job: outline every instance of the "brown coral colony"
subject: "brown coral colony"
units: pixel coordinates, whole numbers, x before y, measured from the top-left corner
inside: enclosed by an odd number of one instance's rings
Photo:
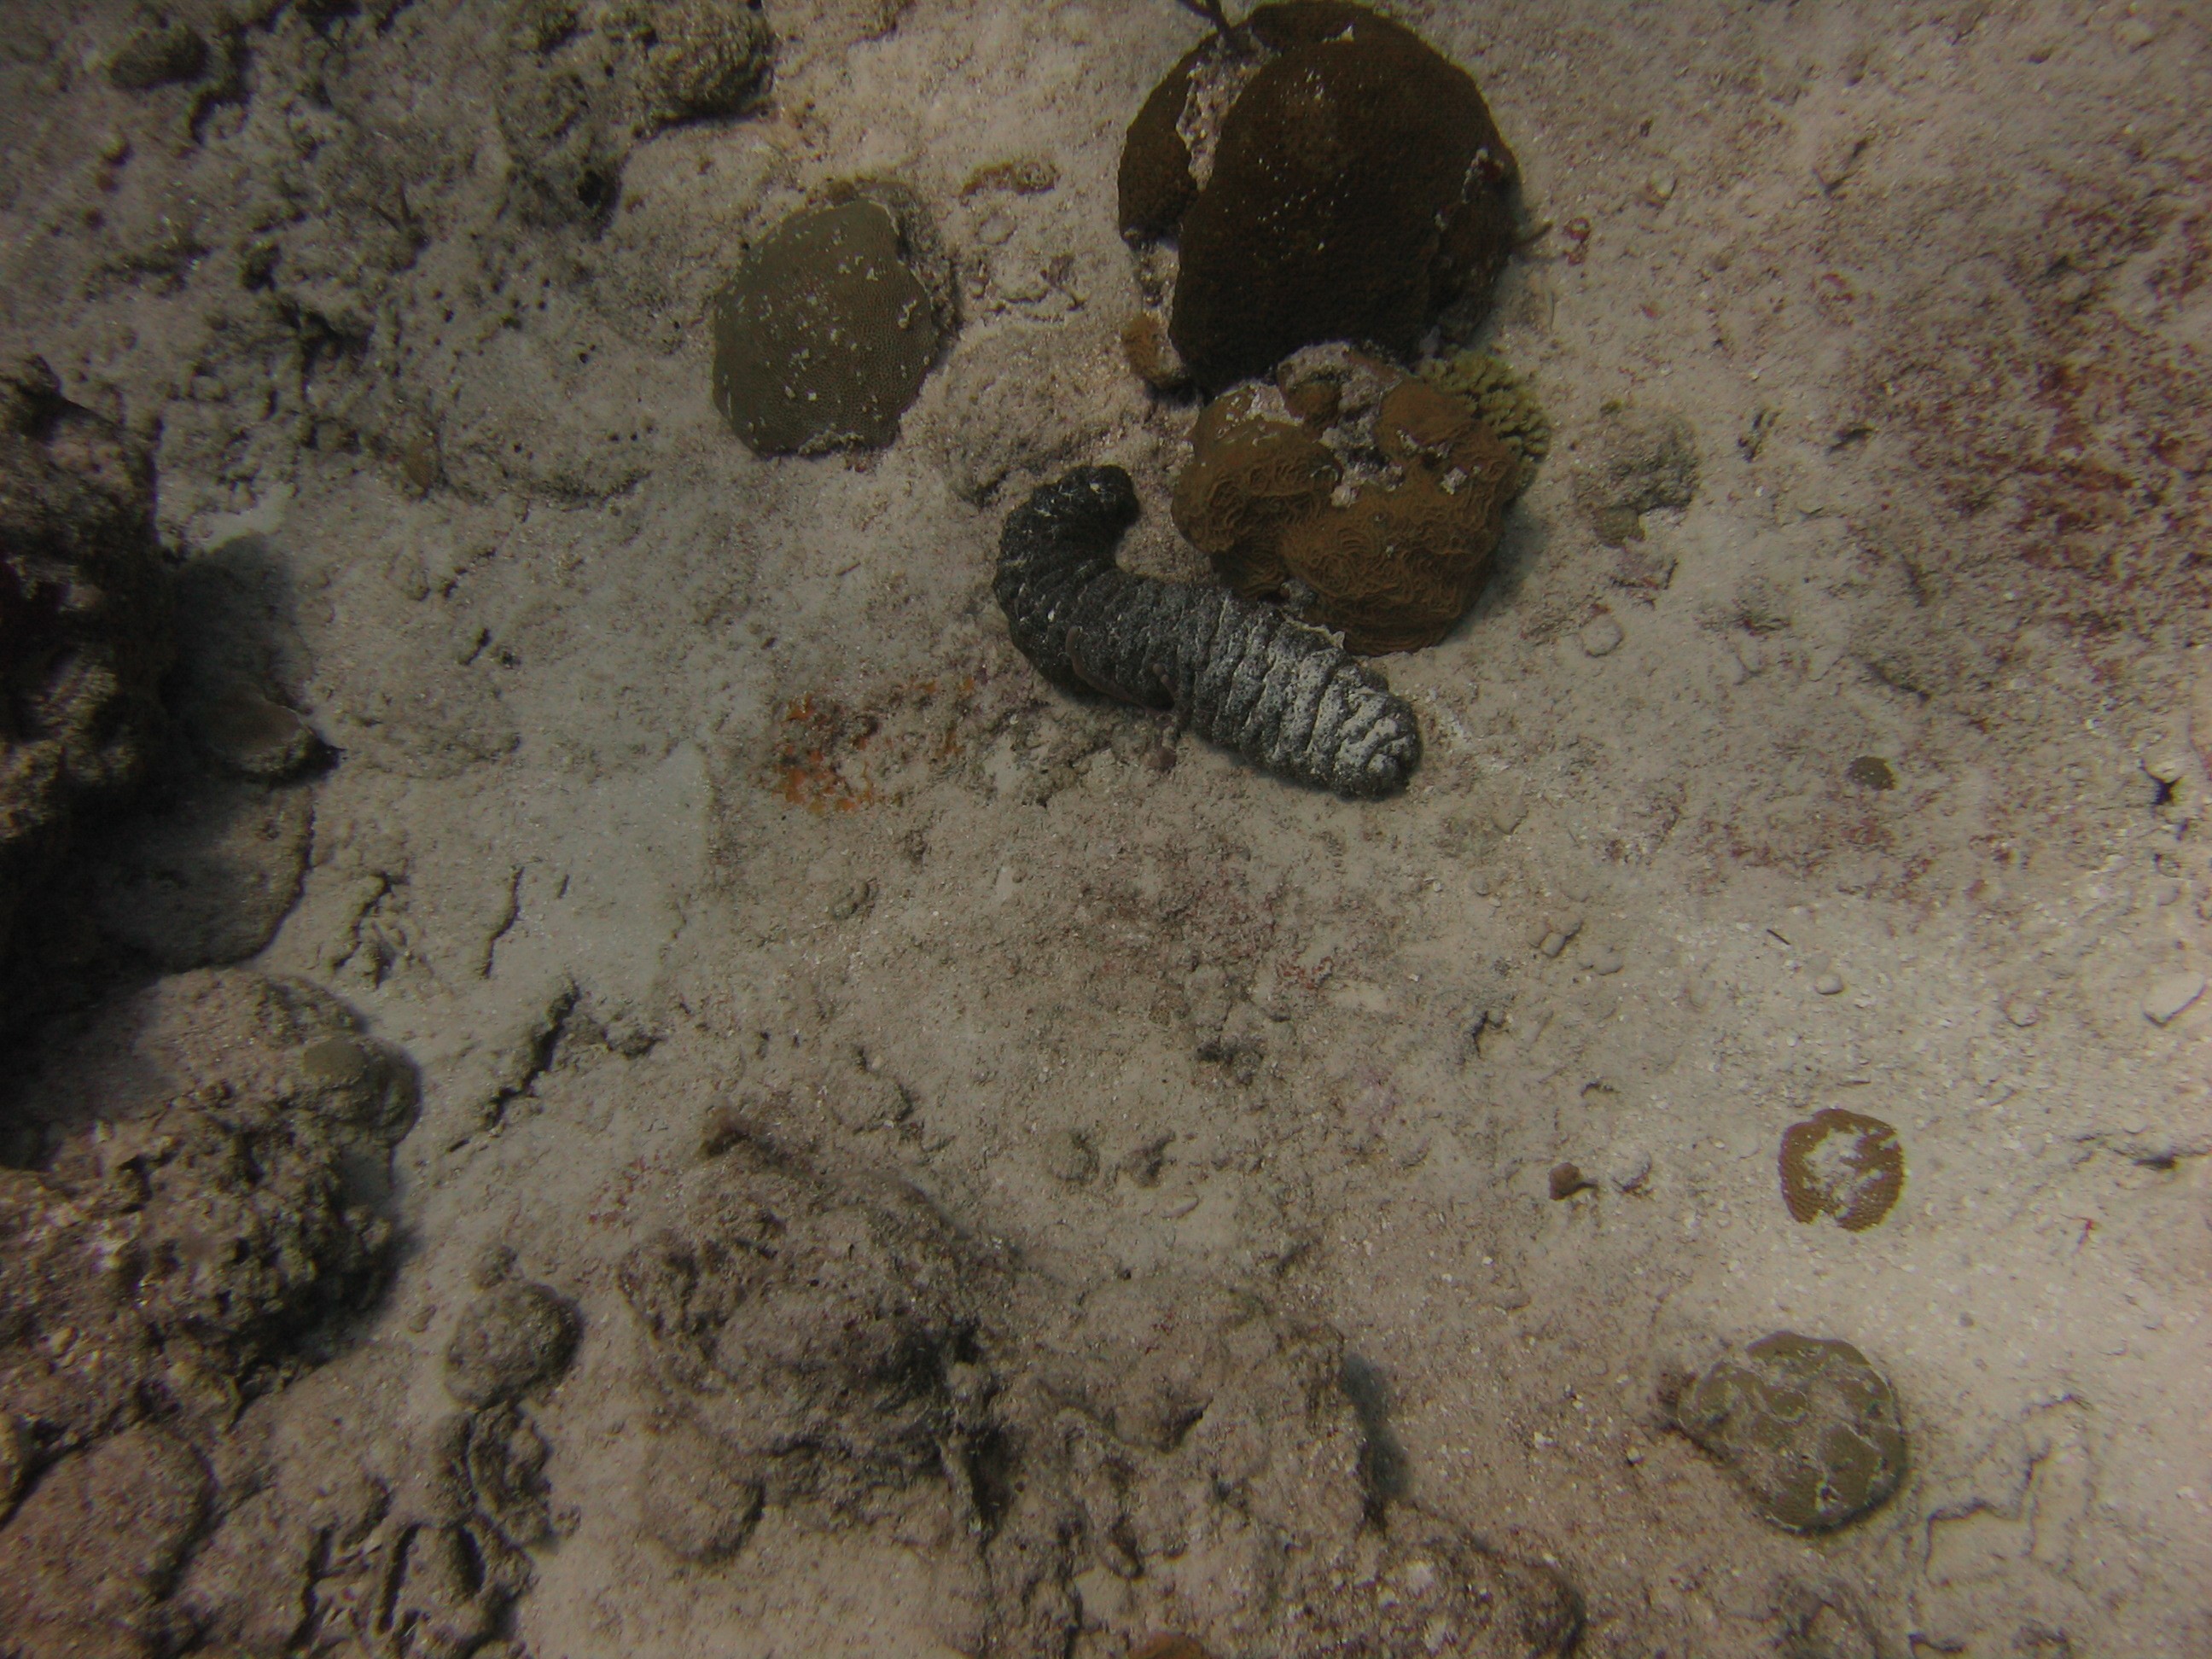
[[[1347,649],[1369,653],[1415,649],[1440,640],[1478,595],[1504,509],[1519,485],[1522,464],[1460,399],[1361,354],[1326,348],[1297,354],[1282,367],[1274,384],[1240,386],[1206,408],[1193,433],[1194,460],[1177,482],[1172,511],[1183,535],[1211,557],[1225,582],[1246,598],[1279,597],[1298,586],[1312,595],[1307,618],[1344,634]]]
[[[1794,1220],[1807,1224],[1826,1214],[1848,1231],[1861,1231],[1875,1225],[1889,1213],[1901,1193],[1905,1178],[1904,1154],[1893,1126],[1871,1116],[1833,1108],[1820,1110],[1784,1132],[1779,1159],[1779,1175],[1785,1203]]]
[[[1445,307],[1484,304],[1512,246],[1511,198],[1518,170],[1472,78],[1401,25],[1341,0],[1291,0],[1256,9],[1244,24],[1257,56],[1242,57],[1219,35],[1188,52],[1153,91],[1129,129],[1120,173],[1120,226],[1133,242],[1174,236],[1182,254],[1169,334],[1210,392],[1261,374],[1298,347],[1328,340],[1369,342],[1394,355],[1408,355]]]
[[[1400,25],[1338,0],[1293,0],[1258,8],[1235,34],[1224,31],[1186,55],[1158,86],[1130,126],[1120,174],[1121,230],[1132,244],[1178,243],[1165,328],[1146,317],[1133,325],[1132,360],[1146,371],[1133,337],[1161,334],[1198,385],[1217,395],[1193,430],[1193,459],[1175,489],[1176,523],[1243,597],[1279,599],[1364,654],[1419,648],[1442,639],[1479,594],[1509,501],[1526,481],[1523,460],[1485,425],[1471,403],[1400,369],[1443,318],[1461,331],[1480,317],[1511,245],[1511,198],[1518,171],[1471,77]]]

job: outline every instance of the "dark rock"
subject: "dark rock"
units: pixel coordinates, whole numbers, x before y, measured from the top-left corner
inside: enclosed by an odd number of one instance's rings
[[[318,747],[313,729],[297,712],[246,685],[233,685],[212,695],[191,711],[193,735],[216,764],[238,776],[264,781],[280,781],[301,770]]]
[[[1185,57],[1153,92],[1130,127],[1121,171],[1122,231],[1133,240],[1174,235],[1181,246],[1170,334],[1200,384],[1212,390],[1265,372],[1301,345],[1344,339],[1406,356],[1447,308],[1474,319],[1512,247],[1512,198],[1518,170],[1472,78],[1401,25],[1342,0],[1287,0],[1255,9],[1243,26],[1260,52],[1248,59],[1218,35]]]
[[[1884,758],[1874,756],[1862,756],[1852,760],[1844,769],[1847,781],[1863,788],[1880,792],[1894,790],[1897,781],[1893,769]]]
[[[1692,1385],[1674,1407],[1674,1419],[1684,1432],[1729,1470],[1764,1517],[1792,1532],[1817,1532],[1840,1527],[1887,1500],[1902,1480],[1906,1468],[1906,1441],[1893,1396],[1883,1376],[1849,1343],[1781,1331],[1717,1362]]]
[[[64,399],[48,366],[32,358],[0,374],[0,966],[25,892],[55,867],[70,840],[71,819],[80,804],[135,783],[145,766],[148,735],[158,721],[157,684],[169,660],[168,589],[154,535],[151,467],[145,455],[112,423]]]
[[[789,217],[747,255],[736,276],[714,300],[713,399],[732,429],[755,453],[817,454],[840,448],[887,446],[937,357],[950,322],[949,307],[931,290],[916,213],[896,203],[859,197]]]

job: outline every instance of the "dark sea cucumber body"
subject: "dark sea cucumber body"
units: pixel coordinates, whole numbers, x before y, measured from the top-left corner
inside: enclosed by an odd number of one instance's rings
[[[1006,521],[994,589],[1017,646],[1045,678],[1068,690],[1089,689],[1140,707],[1175,708],[1192,729],[1273,773],[1352,798],[1376,797],[1402,787],[1420,760],[1420,737],[1412,709],[1380,677],[1319,631],[1221,589],[1158,580],[1119,569],[1114,552],[1139,512],[1132,481],[1119,467],[1079,467],[1035,491]]]

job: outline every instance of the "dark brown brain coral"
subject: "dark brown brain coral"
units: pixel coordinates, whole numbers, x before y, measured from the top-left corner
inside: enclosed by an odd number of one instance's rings
[[[1277,383],[1240,386],[1207,407],[1193,432],[1194,459],[1177,482],[1172,512],[1182,532],[1212,559],[1223,580],[1245,598],[1296,597],[1307,620],[1344,633],[1346,649],[1369,654],[1418,648],[1440,640],[1479,595],[1508,505],[1525,477],[1522,459],[1482,424],[1466,401],[1355,352],[1324,348],[1296,355],[1278,372]]]
[[[1254,52],[1246,58],[1218,36],[1184,57],[1155,89],[1129,128],[1120,174],[1121,230],[1133,241],[1173,236],[1181,245],[1170,333],[1201,385],[1216,389],[1260,373],[1297,347],[1334,338],[1362,341],[1406,356],[1446,307],[1480,311],[1513,245],[1511,199],[1518,169],[1473,79],[1401,25],[1341,0],[1291,0],[1255,9],[1244,26]]]
[[[902,203],[857,197],[790,216],[747,255],[736,277],[714,300],[713,396],[717,407],[738,436],[757,453],[817,454],[842,447],[886,446],[935,361],[949,322],[946,307],[926,280],[927,262],[917,247],[920,229]]]
[[[1905,1158],[1893,1126],[1871,1116],[1832,1108],[1820,1110],[1784,1132],[1778,1163],[1783,1196],[1794,1220],[1808,1224],[1823,1215],[1832,1216],[1845,1231],[1858,1231],[1875,1226],[1890,1212],[1901,1192],[1905,1178]]]

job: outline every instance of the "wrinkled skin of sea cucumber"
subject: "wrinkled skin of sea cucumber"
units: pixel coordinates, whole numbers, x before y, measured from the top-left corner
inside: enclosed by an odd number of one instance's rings
[[[1067,690],[1091,690],[1140,708],[1172,708],[1189,728],[1277,775],[1354,799],[1382,796],[1403,787],[1420,760],[1421,741],[1413,709],[1375,672],[1322,634],[1269,607],[1209,586],[1161,581],[1119,569],[1115,550],[1139,510],[1132,480],[1121,468],[1079,467],[1035,491],[1005,523],[994,588],[1016,645],[1046,678]]]

